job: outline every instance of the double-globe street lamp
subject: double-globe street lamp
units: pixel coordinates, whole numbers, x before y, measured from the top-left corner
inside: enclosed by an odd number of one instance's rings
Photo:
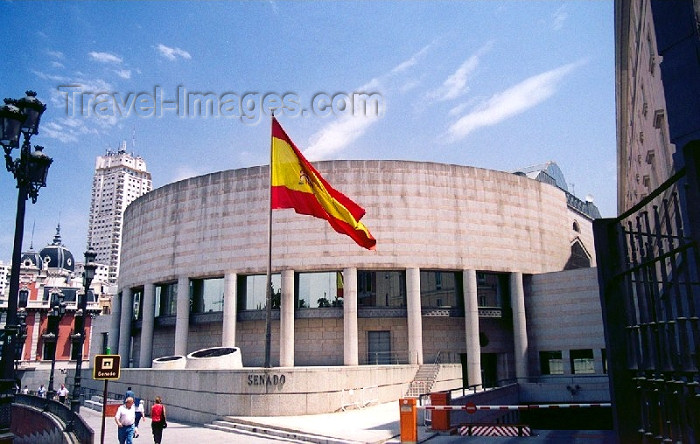
[[[10,431],[11,415],[11,405],[14,400],[15,377],[14,364],[16,349],[15,339],[19,336],[20,328],[18,321],[18,300],[21,256],[26,200],[31,196],[33,204],[37,200],[39,189],[45,186],[49,168],[53,160],[43,153],[43,147],[35,146],[33,151],[30,142],[31,136],[38,134],[39,121],[47,106],[37,99],[35,91],[26,91],[27,96],[19,100],[5,99],[5,105],[0,108],[0,143],[4,150],[7,171],[12,173],[17,183],[18,193],[13,250],[6,320],[5,327],[2,332],[2,357],[0,365],[0,442],[13,442],[13,436]],[[19,157],[13,158],[12,153],[15,148],[19,149]],[[19,137],[23,135],[23,142],[20,148]]]
[[[59,290],[58,290],[51,293],[51,308],[48,314],[48,320],[47,333],[43,335],[44,343],[47,344],[53,344],[51,355],[51,366],[48,390],[47,395],[47,399],[53,399],[55,395],[54,384],[54,376],[57,346],[58,345],[59,327],[60,322],[66,312],[66,305],[64,301],[65,297],[63,293]]]
[[[82,295],[79,295],[78,308],[75,314],[74,334],[71,337],[74,345],[77,349],[75,378],[71,401],[71,410],[78,415],[80,409],[81,383],[81,373],[83,349],[86,334],[85,327],[85,320],[88,315],[87,308],[87,304],[90,287],[95,275],[98,266],[95,262],[97,254],[95,250],[88,244],[88,250],[84,253],[85,261],[84,265],[83,282],[84,287]]]

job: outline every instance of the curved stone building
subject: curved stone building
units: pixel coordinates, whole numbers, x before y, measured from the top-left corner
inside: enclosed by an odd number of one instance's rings
[[[363,250],[348,237],[337,234],[326,221],[280,209],[272,214],[273,323],[272,328],[272,365],[281,367],[380,364],[418,364],[439,361],[462,362],[471,384],[528,376],[529,369],[538,368],[537,358],[529,356],[525,300],[533,275],[595,265],[591,218],[570,202],[572,196],[556,186],[516,174],[464,166],[422,162],[369,160],[315,162],[315,166],[328,181],[367,210],[363,221],[377,240],[376,251]],[[110,343],[132,367],[150,367],[153,358],[188,353],[206,347],[240,347],[244,367],[263,365],[265,336],[265,277],[267,262],[269,169],[265,166],[212,173],[163,186],[135,200],[125,211],[118,296],[114,301]]]

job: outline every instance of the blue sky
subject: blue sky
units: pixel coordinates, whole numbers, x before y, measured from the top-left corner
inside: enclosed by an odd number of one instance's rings
[[[33,143],[45,146],[45,152],[55,160],[37,204],[28,203],[24,247],[28,248],[34,224],[34,246],[38,249],[50,242],[60,220],[64,243],[81,259],[86,243],[92,177],[96,157],[126,139],[128,148],[145,159],[156,187],[201,174],[268,163],[270,130],[265,108],[287,105],[275,113],[288,133],[309,159],[392,159],[442,162],[507,171],[552,160],[558,163],[575,194],[581,198],[590,193],[605,217],[616,214],[613,1],[515,1],[213,2],[93,2],[0,2],[2,49],[0,80],[3,97],[19,98],[30,88],[49,106]],[[10,173],[0,174],[0,260],[9,261],[12,250],[16,194]],[[372,93],[380,113],[374,107],[365,115],[342,110],[343,98]],[[208,93],[214,107],[203,115],[189,99],[200,93]],[[336,97],[333,108],[319,106]]]

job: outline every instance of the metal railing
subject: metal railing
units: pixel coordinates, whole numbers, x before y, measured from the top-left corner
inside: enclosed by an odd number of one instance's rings
[[[34,408],[51,414],[62,422],[64,426],[64,431],[75,436],[78,442],[83,443],[93,442],[94,432],[90,426],[85,422],[81,416],[71,411],[70,406],[56,401],[37,396],[22,394],[16,394],[14,403],[20,405]]]
[[[700,234],[700,142],[694,141],[683,149],[683,167],[638,204],[615,219],[594,220],[594,231],[600,290],[609,360],[609,369],[615,426],[620,442],[630,443],[673,442],[695,442],[700,439],[700,416],[697,412],[700,395],[700,331],[698,306],[700,302],[700,252],[698,245]]]

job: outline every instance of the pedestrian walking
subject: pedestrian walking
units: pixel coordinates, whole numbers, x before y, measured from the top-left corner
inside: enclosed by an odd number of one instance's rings
[[[68,391],[64,384],[61,384],[61,386],[57,392],[58,397],[60,403],[64,404],[68,395]]]
[[[44,386],[44,384],[41,384],[39,388],[37,393],[39,397],[46,397],[46,389]]]
[[[135,425],[134,438],[139,438],[139,432],[138,427],[142,418],[145,422],[145,417],[144,404],[140,398],[135,398]]]
[[[166,411],[165,407],[162,403],[162,399],[158,396],[156,396],[154,404],[151,409],[151,426],[155,444],[161,444],[162,438],[163,429],[167,427],[166,415]]]
[[[127,390],[124,397],[124,401],[125,403],[126,399],[130,397],[134,399],[136,398],[135,395],[134,391],[133,391],[131,386],[130,385],[127,389]]]
[[[134,397],[127,397],[125,403],[118,408],[114,418],[118,428],[118,438],[119,444],[133,444],[133,440],[135,419]]]

